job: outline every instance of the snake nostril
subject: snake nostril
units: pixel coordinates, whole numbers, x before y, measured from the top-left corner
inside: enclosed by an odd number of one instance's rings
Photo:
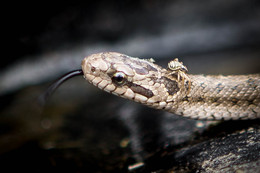
[[[95,67],[91,67],[91,71],[93,72],[97,69]]]

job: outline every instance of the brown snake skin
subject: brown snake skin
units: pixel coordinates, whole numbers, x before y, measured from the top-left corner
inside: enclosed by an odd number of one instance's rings
[[[149,106],[158,109],[162,109],[172,113],[195,119],[220,120],[255,119],[260,117],[260,74],[250,75],[212,76],[186,74],[188,78],[182,77],[178,79],[178,72],[174,72],[169,69],[166,69],[154,64],[152,60],[134,58],[126,55],[114,52],[107,52],[89,55],[82,62],[82,69],[84,74],[84,78],[94,85],[101,89],[114,94]]]

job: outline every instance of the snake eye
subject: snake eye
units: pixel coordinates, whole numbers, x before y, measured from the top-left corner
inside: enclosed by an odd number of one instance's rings
[[[113,82],[119,85],[123,85],[124,84],[126,79],[126,75],[124,73],[120,72],[117,72],[113,75],[112,80]]]

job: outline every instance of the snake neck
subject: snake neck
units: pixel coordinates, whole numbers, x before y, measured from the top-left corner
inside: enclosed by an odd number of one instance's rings
[[[222,119],[226,120],[231,119],[251,119],[260,118],[260,75],[247,75],[219,76],[215,76],[211,75],[207,76],[201,75],[189,75],[191,83],[190,90],[186,87],[177,94],[172,107],[169,111],[170,112],[182,115],[189,118],[198,119],[218,120]]]

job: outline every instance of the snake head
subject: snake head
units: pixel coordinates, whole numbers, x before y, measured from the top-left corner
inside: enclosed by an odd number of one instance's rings
[[[124,60],[125,59],[120,56],[123,55],[118,53],[112,52],[105,52],[107,53],[103,53],[93,54],[83,59],[82,64],[82,68],[84,75],[85,79],[94,85],[108,92],[112,92],[116,90],[118,88],[122,86],[127,82],[131,81],[131,79],[134,75],[133,70],[127,67],[127,65],[123,64]]]
[[[113,94],[142,103],[153,102],[159,102],[163,97],[167,96],[167,92],[162,89],[157,90],[161,86],[160,82],[163,69],[159,66],[150,61],[143,59],[134,58],[126,55],[114,52],[106,52],[104,53],[93,54],[83,59],[82,64],[82,68],[84,75],[85,79],[94,85],[101,89]]]

